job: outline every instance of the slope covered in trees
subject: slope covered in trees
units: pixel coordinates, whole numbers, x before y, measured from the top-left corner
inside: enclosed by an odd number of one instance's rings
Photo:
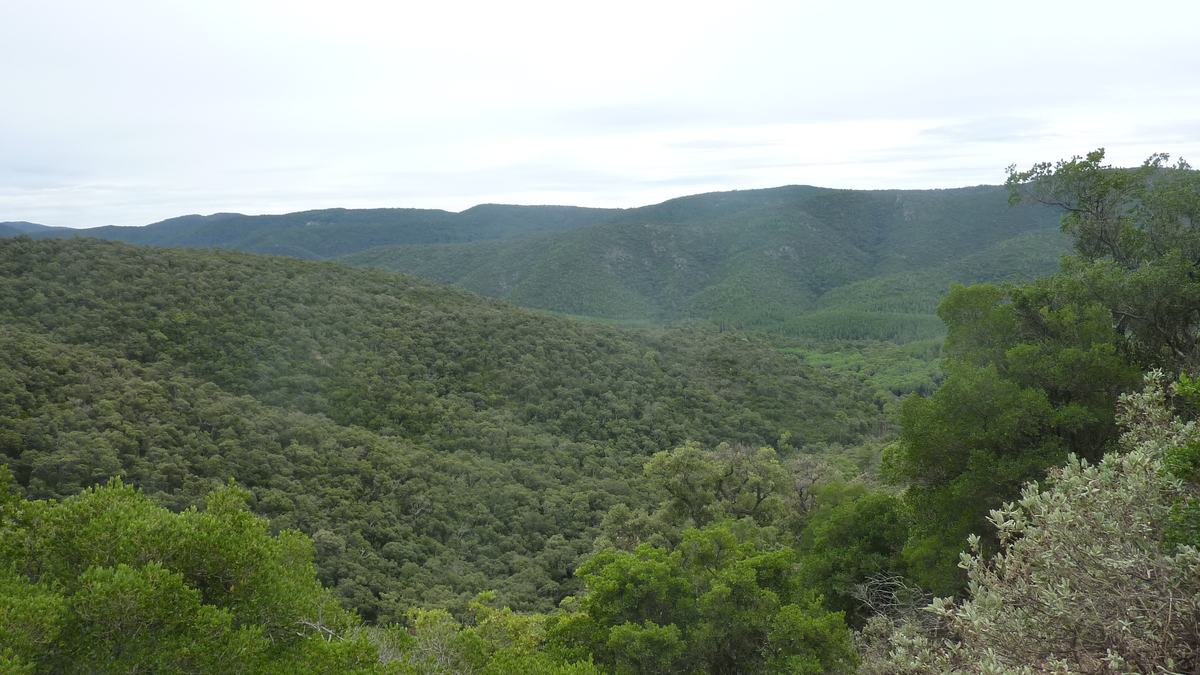
[[[444,281],[526,306],[585,316],[658,323],[700,318],[727,326],[804,338],[908,340],[941,336],[943,329],[932,311],[949,284],[1032,278],[1053,271],[1066,247],[1051,209],[1029,206],[1010,210],[1002,187],[980,187],[951,190],[861,191],[792,186],[780,188],[696,195],[634,209],[483,205],[459,213],[413,209],[330,209],[279,215],[249,216],[234,214],[178,217],[143,227],[57,228],[25,229],[34,238],[89,236],[146,245],[220,248],[312,259],[339,259],[355,265],[378,267]],[[0,236],[18,234],[0,229]]]
[[[1005,190],[994,187],[920,191],[857,191],[796,187],[699,195],[621,212],[602,224],[565,232],[514,240],[414,246],[378,247],[343,257],[347,263],[398,270],[445,281],[522,304],[566,313],[629,320],[669,321],[684,318],[706,319],[724,325],[813,338],[909,340],[939,335],[942,327],[932,312],[949,283],[1028,279],[1054,270],[1067,242],[1055,229],[1055,213],[1042,207],[1008,208]]]
[[[1106,166],[1099,152],[1011,175],[1013,198],[1056,205],[1077,251],[1056,274],[1025,284],[955,286],[937,308],[948,329],[941,387],[920,383],[899,408],[900,434],[881,459],[890,490],[861,475],[888,436],[880,392],[808,367],[793,351],[740,335],[683,330],[636,333],[536,313],[398,275],[291,260],[20,238],[0,244],[0,449],[9,468],[0,470],[0,665],[21,672],[48,672],[108,659],[127,671],[240,668],[479,673],[850,672],[882,673],[1193,672],[1200,653],[1196,591],[1200,586],[1200,383],[1200,173],[1156,155],[1137,170]],[[860,371],[938,353],[932,340],[813,360]],[[144,497],[118,484],[86,490],[116,473],[145,488]],[[332,607],[318,580],[375,627]],[[111,640],[126,616],[139,625],[134,641]],[[852,297],[869,306],[874,291],[866,282]],[[901,304],[925,302],[918,286]]]
[[[677,331],[634,333],[539,314],[397,274],[233,253],[159,250],[91,240],[43,241],[11,239],[0,242],[0,450],[28,497],[64,497],[120,474],[172,509],[186,507],[232,477],[251,492],[250,506],[277,527],[295,527],[313,536],[320,579],[368,619],[392,617],[411,604],[460,607],[478,591],[492,588],[516,608],[548,607],[578,585],[572,574],[578,557],[590,549],[602,514],[614,504],[644,505],[641,467],[649,455],[691,439],[712,446],[724,441],[814,451],[860,443],[887,426],[870,392],[757,340],[737,335]]]
[[[384,245],[444,243],[494,239],[573,229],[608,219],[616,210],[558,206],[514,206],[485,204],[457,213],[439,210],[391,208],[387,209],[324,209],[277,215],[252,216],[234,213],[180,216],[141,227],[108,226],[80,229],[33,227],[19,230],[37,238],[88,237],[114,240],[143,245],[229,249],[310,259],[323,259]]]
[[[36,235],[40,233],[50,232],[56,229],[33,223],[22,221],[6,221],[0,223],[0,237],[9,237],[27,235]]]

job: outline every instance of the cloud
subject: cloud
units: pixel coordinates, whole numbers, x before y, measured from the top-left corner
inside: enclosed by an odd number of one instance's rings
[[[734,150],[757,149],[779,147],[783,143],[778,140],[749,141],[732,139],[712,138],[699,138],[690,140],[669,143],[671,148],[685,150],[720,151]]]
[[[1055,136],[1046,129],[1045,122],[1030,118],[1015,116],[1000,116],[996,117],[981,117],[934,127],[922,131],[922,135],[936,140],[948,142],[1011,142],[1015,140],[1023,140],[1040,139]]]
[[[238,210],[255,213],[327,206],[406,206],[460,209],[484,201],[634,206],[694,191],[806,183],[837,187],[935,187],[1000,181],[1004,166],[1062,157],[1104,145],[1117,162],[1137,162],[1156,149],[1200,157],[1200,137],[1192,112],[1200,108],[1200,89],[1179,85],[1200,72],[1200,50],[1191,49],[1200,4],[1179,4],[1114,15],[1071,0],[1055,3],[1012,0],[1004,12],[940,0],[917,11],[905,4],[877,4],[868,18],[853,4],[750,0],[744,4],[616,1],[604,7],[520,0],[499,5],[458,1],[419,4],[296,0],[282,13],[268,3],[49,0],[0,3],[0,76],[6,100],[0,108],[0,220],[23,219],[55,225],[142,224],[182,213]]]

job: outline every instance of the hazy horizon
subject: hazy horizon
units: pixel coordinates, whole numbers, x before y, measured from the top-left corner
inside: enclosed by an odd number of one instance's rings
[[[667,201],[711,194],[772,190],[793,187],[808,187],[820,189],[866,191],[913,190],[954,190],[981,187],[1001,187],[1001,183],[982,184],[927,188],[840,188],[832,186],[792,184],[762,187],[737,188],[676,195],[660,201],[627,205],[600,206],[558,203],[546,203],[542,204],[526,203],[482,202],[459,209],[445,209],[437,207],[415,207],[404,205],[388,205],[349,207],[337,205],[304,207],[293,210],[265,212],[246,212],[223,210],[201,213],[181,213],[144,223],[126,225],[106,224],[75,226],[59,226],[33,221],[9,219],[0,220],[0,224],[8,222],[25,222],[53,227],[67,227],[71,229],[89,229],[95,227],[142,227],[177,218],[192,217],[209,217],[218,215],[257,216],[273,216],[340,209],[351,210],[404,209],[444,211],[451,213],[460,213],[483,206],[506,206],[522,208],[557,207],[595,209],[630,210],[658,205]]]
[[[931,189],[1002,183],[1007,165],[1025,166],[1105,147],[1113,164],[1135,165],[1153,152],[1200,157],[1200,88],[1186,85],[1200,69],[1200,57],[1191,46],[1200,5],[1152,0],[1132,12],[1114,2],[1006,3],[1001,11],[949,2],[823,6],[792,2],[608,4],[601,10],[544,1],[492,5],[460,1],[416,8],[357,0],[334,6],[309,0],[281,3],[50,0],[0,8],[0,76],[8,99],[0,111],[0,221],[28,221],[54,226],[143,225],[183,214],[292,212],[321,208],[437,208],[456,212],[484,202],[630,208],[697,193],[803,184],[852,189]]]

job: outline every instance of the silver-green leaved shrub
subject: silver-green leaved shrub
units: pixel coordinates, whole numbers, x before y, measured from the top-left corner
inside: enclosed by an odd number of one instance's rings
[[[1164,458],[1175,449],[1200,442],[1200,430],[1172,416],[1162,373],[1147,374],[1144,391],[1122,397],[1117,418],[1126,430],[1121,439],[1122,451],[1108,454],[1096,465],[1072,457],[1065,466],[1052,470],[1045,484],[1026,484],[1020,499],[991,512],[990,519],[998,531],[1002,551],[987,560],[979,552],[979,538],[973,535],[959,565],[968,572],[967,600],[937,598],[929,608],[941,621],[935,629],[881,615],[863,630],[865,673],[1200,673],[1200,554],[1194,542],[1166,544],[1172,506],[1195,496],[1196,486],[1177,479],[1164,469]]]

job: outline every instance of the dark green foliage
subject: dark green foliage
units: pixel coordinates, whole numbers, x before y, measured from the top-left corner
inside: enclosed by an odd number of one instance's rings
[[[578,558],[590,550],[603,513],[617,503],[643,509],[656,503],[645,489],[641,466],[651,454],[687,441],[821,448],[852,445],[881,428],[879,409],[857,383],[817,370],[761,341],[731,334],[675,331],[641,334],[536,314],[394,274],[241,254],[153,250],[98,241],[0,241],[0,450],[29,497],[63,497],[120,474],[162,505],[183,509],[232,477],[251,492],[251,507],[278,528],[298,528],[314,538],[320,580],[371,621],[399,617],[413,604],[462,608],[478,591],[494,588],[516,608],[547,608],[577,588],[573,573]]]
[[[1103,164],[1103,150],[1054,164],[1040,164],[1025,172],[1009,171],[1014,200],[1030,199],[1061,208],[1063,230],[1072,235],[1079,257],[1065,260],[1060,273],[1024,286],[955,287],[938,308],[949,330],[944,349],[946,381],[932,397],[907,399],[901,411],[901,437],[886,460],[892,474],[910,485],[906,500],[914,516],[912,535],[904,551],[911,575],[942,595],[955,592],[964,578],[956,563],[967,534],[986,532],[985,514],[1016,495],[1023,482],[1039,479],[1046,468],[1063,463],[1069,453],[1095,461],[1109,448],[1117,436],[1112,412],[1119,394],[1136,386],[1141,371],[1161,367],[1175,373],[1200,364],[1200,284],[1196,270],[1200,260],[1200,175],[1182,162],[1168,168],[1165,155],[1152,156],[1141,169],[1117,169]]]
[[[1176,371],[1200,368],[1200,349],[1196,348],[1200,322],[1200,282],[1195,271],[1200,262],[1200,174],[1181,159],[1171,166],[1168,154],[1155,154],[1137,169],[1119,169],[1103,163],[1105,152],[1101,148],[1082,157],[1036,165],[1024,173],[1010,169],[1009,184],[1013,201],[1036,201],[1063,209],[1062,229],[1072,235],[1079,259],[1070,263],[1059,276],[1059,292],[1085,297],[1109,309],[1135,360],[1144,366],[1164,366]]]
[[[822,339],[873,339],[906,341],[940,335],[942,328],[932,312],[950,282],[1026,279],[1052,270],[1065,249],[1065,238],[1053,231],[1053,213],[1047,209],[1007,209],[1004,189],[991,187],[933,191],[857,191],[794,187],[700,195],[619,213],[604,222],[586,228],[525,239],[422,246],[379,247],[342,258],[352,264],[387,268],[439,279],[522,304],[571,314],[654,321],[703,318],[723,326]]]
[[[206,509],[171,513],[119,481],[85,491],[62,502],[21,500],[14,495],[7,471],[0,468],[0,489],[5,495],[0,512],[0,639],[11,665],[21,664],[29,672],[190,672],[217,673],[366,672],[376,661],[376,652],[360,630],[357,618],[344,610],[316,579],[310,540],[293,530],[270,536],[265,521],[248,513],[244,492],[230,487],[208,495]]]
[[[1101,149],[1054,163],[1039,163],[1023,173],[1010,166],[1008,184],[1012,202],[1032,201],[1056,207],[1062,211],[1061,228],[1073,236],[1075,248],[1081,258],[1092,261],[1106,258],[1129,270],[1174,251],[1192,262],[1200,259],[1200,176],[1182,158],[1172,165],[1167,154],[1153,154],[1140,168],[1123,169],[1104,164],[1105,150]]]
[[[1103,307],[1064,301],[1037,285],[1004,290],[989,286],[955,287],[939,309],[950,331],[945,345],[947,379],[930,398],[910,397],[901,408],[901,437],[889,458],[893,475],[909,484],[908,501],[915,514],[913,534],[905,553],[914,577],[938,593],[953,593],[962,579],[956,555],[970,532],[983,532],[987,512],[1018,492],[1021,483],[1037,478],[1045,468],[1063,462],[1069,452],[1096,460],[1116,433],[1112,413],[1118,394],[1138,381],[1139,369],[1129,364],[1118,351],[1119,340]]]
[[[1174,504],[1165,538],[1169,545],[1174,546],[1183,545],[1200,546],[1200,497],[1195,496],[1200,490],[1200,443],[1192,443],[1170,450],[1164,460],[1168,471],[1175,478],[1191,486],[1191,496],[1185,497]]]
[[[25,233],[38,238],[87,236],[144,245],[218,248],[312,259],[323,259],[385,245],[478,241],[572,229],[609,219],[617,210],[554,206],[480,205],[459,213],[436,210],[408,209],[328,209],[277,215],[250,216],[233,213],[181,216],[142,227],[100,227],[78,230],[45,227],[19,223],[0,224],[0,236],[6,236],[3,225],[10,225],[14,233]]]
[[[702,318],[720,325],[795,337],[907,341],[939,336],[943,330],[932,311],[949,283],[1027,279],[1052,270],[1065,249],[1065,238],[1053,231],[1053,211],[1039,208],[1008,210],[1003,189],[992,187],[918,191],[851,191],[792,186],[781,188],[698,195],[628,210],[482,205],[460,213],[411,209],[326,210],[267,216],[232,214],[179,217],[144,227],[0,229],[0,237],[24,233],[38,238],[89,236],[157,246],[209,247],[319,259],[338,257],[348,263],[414,273],[529,306],[575,315],[655,322]]]
[[[1200,495],[1200,461],[1200,443],[1192,442],[1168,449],[1164,458],[1164,464],[1171,477],[1186,484],[1189,489],[1173,506],[1165,538],[1170,546],[1188,545],[1200,547]],[[1177,408],[1184,418],[1194,420],[1200,415],[1200,378],[1182,372],[1174,388],[1177,399]]]
[[[671,550],[644,544],[633,551],[604,551],[590,558],[578,571],[587,589],[578,601],[578,612],[558,618],[551,628],[551,642],[567,653],[591,653],[597,662],[617,673],[824,673],[853,671],[854,654],[841,614],[825,611],[816,596],[797,584],[795,552],[787,548],[763,548],[753,541],[740,540],[728,523],[684,531],[682,541]]]
[[[843,612],[853,624],[859,625],[869,617],[855,593],[855,587],[873,577],[904,575],[905,568],[900,554],[908,538],[908,523],[902,502],[896,495],[868,488],[860,484],[831,483],[816,488],[816,507],[808,516],[801,542],[801,579],[806,586],[822,594],[828,607]]]
[[[636,552],[644,544],[666,551],[679,550],[690,532],[719,525],[741,541],[751,541],[764,550],[786,551],[797,556],[793,582],[824,597],[825,607],[843,613],[858,625],[867,615],[854,593],[856,585],[878,575],[900,575],[905,569],[900,555],[908,534],[907,517],[898,496],[869,488],[860,482],[841,482],[839,469],[803,452],[782,463],[774,449],[721,446],[710,451],[691,444],[655,454],[645,467],[651,491],[662,499],[654,511],[636,512],[621,504],[607,513],[597,545],[602,557],[615,551]]]

